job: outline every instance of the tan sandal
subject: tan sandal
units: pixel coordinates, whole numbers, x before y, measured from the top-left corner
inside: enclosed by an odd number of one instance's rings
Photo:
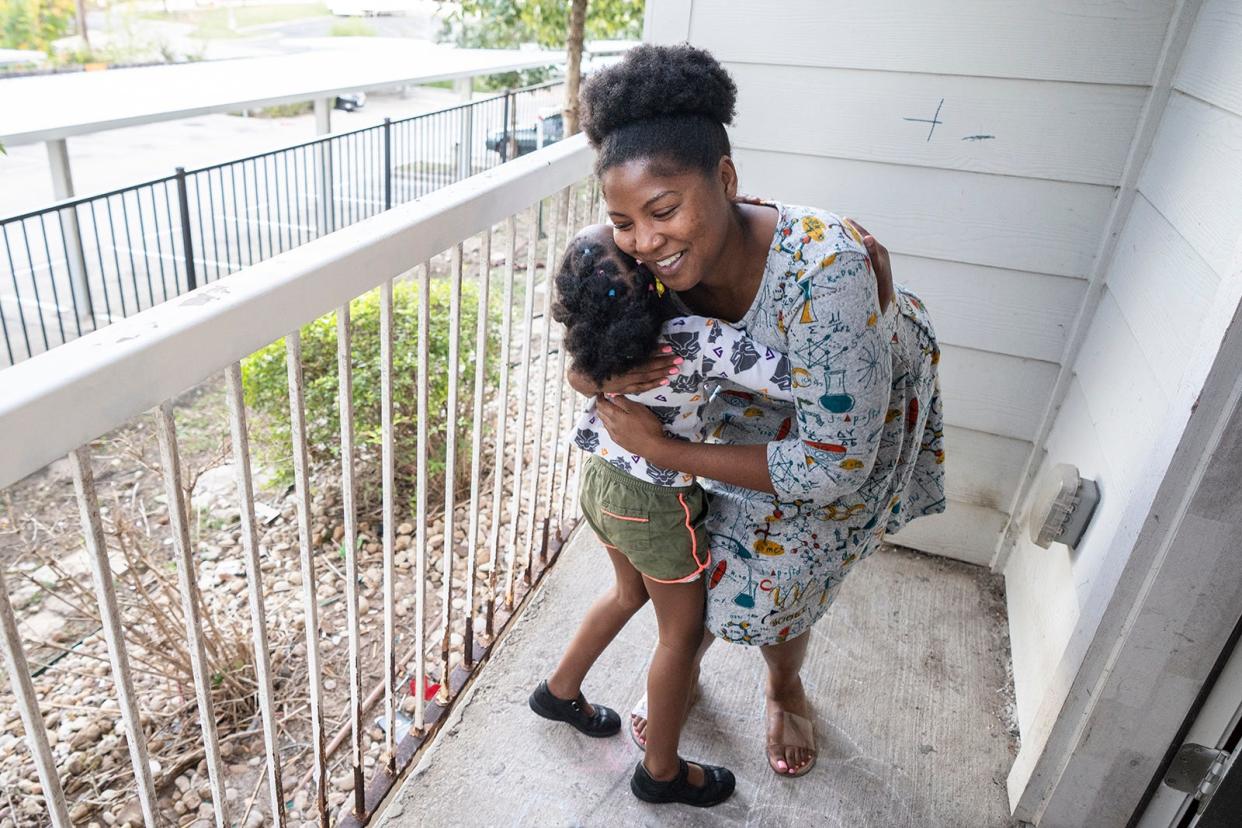
[[[770,737],[765,750],[769,765],[776,774],[783,778],[795,778],[803,776],[815,766],[817,759],[813,722],[807,718],[787,711],[780,710],[767,713],[767,733],[771,734],[779,723],[780,736],[774,740]],[[785,749],[791,747],[809,750],[812,754],[809,760],[795,772],[791,773],[777,767],[772,757],[773,750],[783,753]]]

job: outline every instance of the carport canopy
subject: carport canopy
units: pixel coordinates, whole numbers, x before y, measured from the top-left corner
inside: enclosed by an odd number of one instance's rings
[[[74,195],[66,138],[107,130],[215,113],[315,100],[318,132],[327,132],[331,99],[340,94],[388,89],[547,66],[563,62],[564,53],[550,51],[459,49],[419,41],[369,38],[365,48],[341,48],[288,55],[29,77],[1,81],[0,144],[9,146],[43,141],[47,144],[56,198],[63,199]]]

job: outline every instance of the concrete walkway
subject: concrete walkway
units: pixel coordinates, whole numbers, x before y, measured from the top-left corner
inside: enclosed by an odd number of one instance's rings
[[[526,706],[526,695],[553,666],[582,613],[610,576],[601,549],[581,531],[571,542],[436,743],[376,824],[388,826],[494,826],[783,825],[983,828],[1010,825],[1004,781],[1014,750],[1006,715],[1010,694],[1004,666],[1009,658],[999,581],[976,567],[893,549],[882,550],[855,570],[830,614],[816,627],[803,680],[817,712],[818,765],[808,776],[795,780],[777,778],[768,768],[764,753],[762,660],[756,650],[718,643],[705,660],[703,697],[693,710],[682,739],[682,755],[731,767],[740,781],[732,800],[711,810],[644,804],[629,793],[629,777],[640,755],[624,728],[620,736],[597,741],[535,716]],[[625,712],[642,691],[655,633],[654,617],[649,608],[634,619],[587,679],[586,696]]]

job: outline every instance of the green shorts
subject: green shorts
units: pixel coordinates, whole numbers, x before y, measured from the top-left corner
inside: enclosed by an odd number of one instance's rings
[[[602,544],[623,553],[638,571],[653,580],[668,583],[688,582],[699,576],[711,563],[708,535],[705,526],[708,510],[706,493],[697,483],[684,487],[666,487],[640,480],[612,466],[597,455],[591,455],[582,469],[580,501],[583,514]]]

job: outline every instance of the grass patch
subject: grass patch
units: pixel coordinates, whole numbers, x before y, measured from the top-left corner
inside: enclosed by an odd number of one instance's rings
[[[191,24],[195,26],[191,36],[204,39],[234,38],[245,36],[244,29],[268,24],[328,16],[330,12],[327,6],[320,3],[306,3],[291,5],[267,5],[215,8],[169,13],[152,13],[143,16],[147,18]]]
[[[333,23],[328,33],[333,37],[372,37],[376,35],[375,29],[364,21],[352,18]]]

